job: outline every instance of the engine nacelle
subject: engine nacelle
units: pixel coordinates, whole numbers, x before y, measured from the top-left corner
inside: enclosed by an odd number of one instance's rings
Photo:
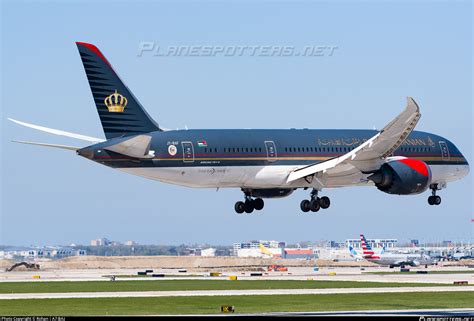
[[[380,169],[370,176],[368,178],[373,181],[378,189],[386,193],[402,195],[418,194],[427,190],[431,182],[431,171],[429,165],[422,161],[414,159],[406,158],[405,159],[395,160],[389,162],[382,165]]]

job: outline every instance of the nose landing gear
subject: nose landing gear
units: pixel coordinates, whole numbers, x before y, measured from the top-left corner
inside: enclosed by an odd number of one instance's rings
[[[433,184],[429,186],[432,191],[432,195],[428,197],[428,201],[429,205],[440,205],[441,203],[441,197],[436,195],[436,191],[439,190],[438,185],[439,184]]]
[[[311,195],[310,200],[305,200],[301,201],[300,205],[300,209],[304,212],[310,212],[308,211],[316,212],[320,210],[321,209],[325,209],[329,208],[330,204],[330,199],[326,196],[319,198],[318,195],[318,190],[314,189],[313,189],[311,193]]]

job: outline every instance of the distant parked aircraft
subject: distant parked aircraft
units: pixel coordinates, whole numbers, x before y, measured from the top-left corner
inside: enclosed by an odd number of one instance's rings
[[[358,259],[364,259],[370,262],[385,266],[393,267],[402,266],[400,267],[406,266],[431,265],[437,262],[429,256],[424,254],[413,253],[407,254],[386,252],[384,247],[379,253],[375,252],[367,241],[364,235],[362,233],[359,238],[361,238],[362,254],[358,253],[350,244],[349,247],[350,255]]]

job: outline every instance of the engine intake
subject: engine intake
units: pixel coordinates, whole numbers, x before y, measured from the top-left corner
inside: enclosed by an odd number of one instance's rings
[[[391,161],[382,165],[380,169],[367,178],[372,180],[378,189],[386,193],[391,194],[405,195],[418,194],[424,192],[429,186],[431,182],[431,171],[429,165],[422,161],[413,159],[406,158],[404,159]]]

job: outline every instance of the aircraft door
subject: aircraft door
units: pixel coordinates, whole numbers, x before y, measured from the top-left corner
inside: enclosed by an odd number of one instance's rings
[[[444,141],[439,141],[440,148],[441,152],[442,160],[445,161],[449,161],[450,157],[449,149],[447,143]]]
[[[194,152],[193,143],[188,141],[189,142],[182,142],[183,154],[183,162],[194,162]]]
[[[265,145],[267,154],[267,159],[269,162],[273,162],[277,160],[277,152],[275,144],[273,141],[265,141]]]

